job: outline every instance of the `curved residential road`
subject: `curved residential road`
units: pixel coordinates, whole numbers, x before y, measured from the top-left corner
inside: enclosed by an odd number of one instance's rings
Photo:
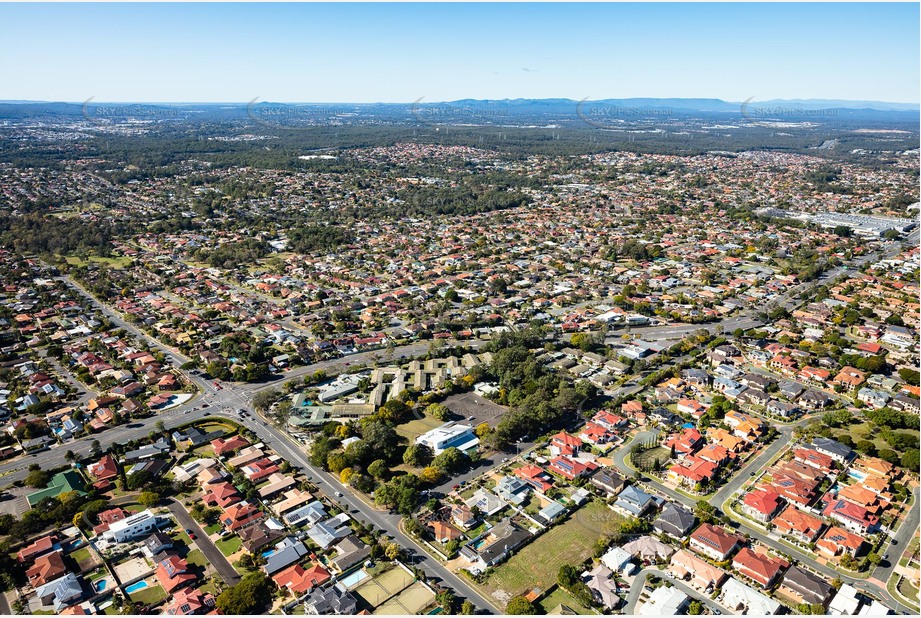
[[[693,599],[697,600],[708,607],[711,611],[716,610],[721,613],[729,613],[728,610],[717,603],[713,600],[697,591],[682,581],[660,570],[652,568],[648,568],[639,572],[631,585],[622,614],[629,615],[637,615],[636,606],[640,596],[645,588],[646,579],[651,576],[659,577],[670,582],[676,587]]]
[[[803,550],[781,542],[779,535],[754,527],[747,520],[721,508],[751,477],[749,470],[761,471],[769,460],[782,451],[789,443],[797,426],[811,420],[805,417],[792,424],[779,426],[779,437],[735,474],[732,479],[707,501],[712,505],[724,512],[741,531],[774,550],[793,557],[805,566],[832,579],[837,578],[881,600],[894,609],[905,608],[903,604],[893,597],[886,588],[886,583],[891,575],[901,550],[906,547],[919,522],[919,487],[914,490],[915,499],[912,510],[896,532],[897,545],[889,550],[890,558],[872,573],[872,579],[882,581],[882,586],[867,578],[857,578],[851,577],[815,560],[815,556]],[[645,430],[636,434],[631,441],[620,447],[613,457],[615,466],[627,476],[633,476],[634,470],[624,461],[633,444],[653,439],[658,433],[654,430]],[[691,508],[695,508],[697,500],[668,488],[654,478],[646,476],[651,489]]]

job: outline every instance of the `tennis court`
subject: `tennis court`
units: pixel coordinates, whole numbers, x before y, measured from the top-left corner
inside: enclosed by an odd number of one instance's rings
[[[415,615],[431,604],[436,596],[421,582],[415,582],[398,595],[393,597],[385,602],[372,613],[376,615]]]
[[[411,585],[414,581],[413,575],[399,567],[394,567],[363,583],[354,589],[353,593],[362,599],[372,608],[377,608],[396,595]]]

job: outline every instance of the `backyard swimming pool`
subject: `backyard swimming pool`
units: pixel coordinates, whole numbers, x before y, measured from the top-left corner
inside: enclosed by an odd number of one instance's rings
[[[149,585],[146,581],[141,581],[133,584],[125,588],[125,592],[129,593],[129,594],[145,588]]]
[[[100,579],[95,582],[94,585],[97,592],[104,590],[106,587],[106,579]]]
[[[340,578],[340,583],[346,587],[346,588],[350,588],[356,585],[368,577],[368,575],[363,569],[359,569],[352,573],[341,579]]]

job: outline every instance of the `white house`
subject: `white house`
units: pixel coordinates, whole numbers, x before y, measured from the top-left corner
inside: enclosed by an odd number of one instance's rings
[[[149,510],[146,510],[135,514],[125,519],[110,524],[109,529],[102,534],[102,538],[109,541],[117,543],[121,543],[152,533],[158,529],[159,518]]]
[[[751,615],[776,615],[782,606],[775,600],[733,578],[729,578],[722,586],[722,604],[735,612]]]

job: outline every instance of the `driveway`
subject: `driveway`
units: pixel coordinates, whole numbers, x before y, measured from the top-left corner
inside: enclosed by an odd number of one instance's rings
[[[192,530],[196,535],[195,543],[209,562],[217,571],[227,585],[234,585],[240,580],[240,576],[222,553],[200,527],[181,504],[172,498],[168,503],[168,508],[183,528]]]

